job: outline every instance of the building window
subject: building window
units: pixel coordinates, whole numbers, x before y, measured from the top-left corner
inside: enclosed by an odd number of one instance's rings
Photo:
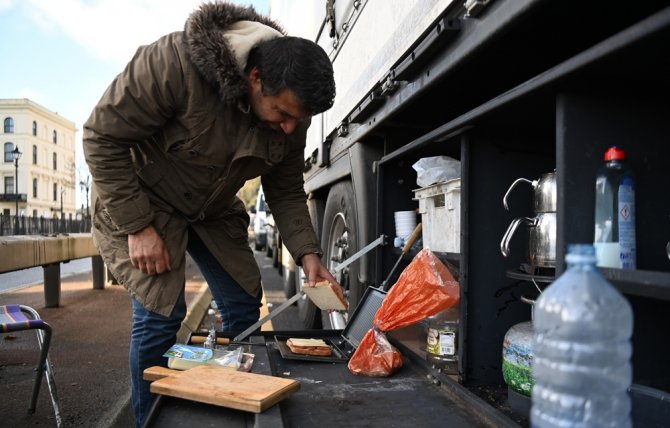
[[[37,163],[37,147],[38,146],[34,145],[32,147],[32,162],[35,166]]]
[[[35,208],[33,211],[32,217],[33,215],[33,218],[37,218],[37,211]]]
[[[32,197],[35,198],[39,197],[38,196],[37,194],[38,192],[38,182],[37,178],[34,178],[33,181],[33,193]]]
[[[53,155],[53,170],[57,170],[57,153],[54,152]]]
[[[14,161],[12,153],[15,147],[13,143],[9,142],[8,142],[4,144],[4,161],[7,162],[12,162]]]
[[[32,134],[33,136],[37,136],[37,123],[38,122],[34,121],[32,123]]]
[[[53,143],[56,144],[57,144],[57,132],[55,129],[53,132]]]
[[[4,133],[14,133],[14,122],[13,118],[9,117],[8,117],[4,119]]]
[[[14,183],[14,179],[13,175],[8,177],[4,177],[4,193],[7,194],[14,194],[15,190]]]
[[[57,195],[58,197],[58,185],[59,184],[55,183],[53,185],[53,201],[57,201],[58,200]]]

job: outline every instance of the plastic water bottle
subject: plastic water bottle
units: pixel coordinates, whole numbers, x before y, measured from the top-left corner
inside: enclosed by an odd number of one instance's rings
[[[216,312],[213,308],[209,308],[207,314],[207,319],[206,321],[208,325],[208,335],[206,340],[203,345],[204,348],[214,349],[216,345],[216,317],[215,319]]]
[[[566,260],[569,268],[539,296],[534,306],[534,337],[533,341],[534,357],[532,369],[535,384],[532,392],[531,425],[535,427],[631,427],[631,402],[627,391],[632,379],[630,360],[632,352],[631,338],[633,325],[632,311],[628,302],[600,273],[596,266],[595,251],[593,245],[570,245]]]
[[[626,153],[621,148],[614,146],[608,149],[604,157],[606,164],[599,169],[596,178],[595,215],[595,226],[594,243],[599,266],[626,269],[636,269],[635,201],[635,180],[633,172],[626,163]]]

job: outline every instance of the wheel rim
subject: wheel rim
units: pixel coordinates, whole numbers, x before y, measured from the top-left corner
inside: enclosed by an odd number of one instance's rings
[[[325,261],[330,272],[334,272],[336,267],[338,266],[349,257],[350,239],[346,219],[342,213],[338,213],[334,218],[331,227],[325,255]],[[336,279],[344,289],[345,293],[345,298],[348,293],[349,287],[349,272],[348,268],[344,268],[334,275]],[[345,322],[348,322],[348,313],[345,311],[344,316]]]

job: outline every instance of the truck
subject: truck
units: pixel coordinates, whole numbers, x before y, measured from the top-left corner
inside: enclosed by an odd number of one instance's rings
[[[531,320],[532,302],[566,268],[564,260],[568,244],[593,242],[594,179],[608,146],[625,146],[637,178],[637,269],[600,269],[630,302],[635,314],[632,361],[635,383],[667,394],[670,390],[670,367],[666,362],[670,344],[666,318],[670,305],[670,200],[656,190],[667,188],[670,126],[668,98],[670,62],[666,47],[670,36],[670,2],[654,0],[627,1],[527,0],[270,0],[270,14],[292,35],[310,39],[322,46],[333,62],[337,92],[333,108],[314,117],[308,132],[304,174],[308,208],[324,253],[323,258],[331,270],[382,235],[389,239],[337,273],[353,312],[367,288],[394,282],[417,248],[406,254],[392,244],[395,211],[418,210],[416,161],[441,155],[460,161],[461,193],[459,203],[458,251],[437,254],[460,281],[461,293],[458,344],[458,382],[481,395],[494,396],[493,392],[504,388],[501,351],[506,332],[515,324]],[[507,211],[502,200],[517,178],[535,181],[545,173],[556,174],[555,266],[543,267],[530,264],[528,238],[514,238],[505,257],[499,244],[511,221],[533,214],[532,190],[519,189],[509,195]],[[298,302],[300,319],[305,329],[342,329],[351,313],[338,318],[319,312],[307,298]],[[286,293],[299,291],[305,276],[280,246]],[[442,230],[424,231],[423,242],[439,240]],[[392,269],[400,258],[400,269]]]

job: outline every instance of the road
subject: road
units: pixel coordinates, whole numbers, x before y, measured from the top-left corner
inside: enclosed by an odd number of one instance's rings
[[[16,290],[33,285],[38,283],[42,283],[44,279],[42,266],[28,269],[0,274],[0,293]],[[71,260],[70,262],[61,264],[61,278],[66,278],[72,275],[80,273],[91,271],[91,258]]]

